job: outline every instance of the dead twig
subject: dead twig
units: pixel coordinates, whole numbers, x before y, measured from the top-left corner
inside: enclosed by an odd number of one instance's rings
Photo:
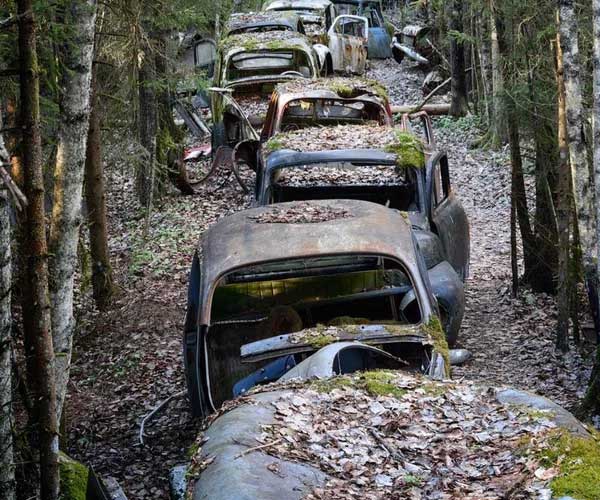
[[[254,451],[274,446],[274,445],[278,444],[282,441],[282,437],[278,439],[269,443],[264,444],[246,449],[234,457],[234,459],[237,459],[242,457]]]
[[[173,399],[180,397],[186,394],[188,390],[184,390],[170,396],[153,409],[153,410],[144,416],[140,424],[139,437],[139,441],[141,445],[145,445],[143,437],[144,437],[144,432],[145,424],[152,418]]]

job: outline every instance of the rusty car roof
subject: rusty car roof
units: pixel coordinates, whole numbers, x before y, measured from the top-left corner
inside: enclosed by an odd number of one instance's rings
[[[275,25],[287,26],[296,32],[300,19],[298,16],[292,12],[266,11],[261,12],[235,13],[229,18],[227,23],[226,32],[248,27],[255,27]]]
[[[405,214],[374,203],[356,200],[312,200],[307,201],[283,203],[241,211],[225,217],[205,231],[199,243],[199,250],[202,255],[201,322],[208,321],[213,293],[219,279],[236,269],[279,260],[288,260],[333,255],[364,254],[389,256],[401,262],[414,278],[417,288],[424,290],[416,259],[411,226]],[[308,222],[287,222],[286,212],[293,214],[289,217],[295,221],[298,214],[331,212],[334,216],[328,220]]]
[[[282,9],[286,8],[293,9],[300,9],[304,8],[313,9],[324,9],[333,3],[329,0],[274,0],[265,4],[263,8],[264,10],[269,9]]]
[[[263,50],[276,50],[299,49],[312,54],[312,45],[309,39],[304,35],[298,32],[286,31],[273,31],[267,32],[244,33],[231,35],[223,38],[218,46],[225,56],[228,56],[238,52],[248,51],[249,52]]]

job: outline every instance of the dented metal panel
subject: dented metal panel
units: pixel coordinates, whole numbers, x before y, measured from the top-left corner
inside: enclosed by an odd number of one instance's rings
[[[427,291],[419,270],[409,223],[401,213],[373,203],[351,200],[316,201],[284,203],[269,207],[260,207],[231,215],[220,220],[203,234],[200,244],[200,251],[203,256],[202,263],[201,308],[199,319],[201,324],[210,324],[210,316],[213,294],[221,277],[239,268],[274,261],[330,255],[344,255],[357,254],[386,256],[401,263],[411,275],[419,297],[428,297]],[[257,223],[253,218],[261,214],[296,206],[306,206],[306,204],[349,211],[352,216],[319,223]],[[423,317],[428,319],[432,312],[430,302],[423,298]]]

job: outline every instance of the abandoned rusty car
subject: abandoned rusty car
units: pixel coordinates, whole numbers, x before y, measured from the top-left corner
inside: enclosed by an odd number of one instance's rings
[[[193,261],[189,284],[188,303],[184,331],[184,354],[189,396],[194,414],[207,415],[226,401],[258,384],[276,380],[324,345],[342,340],[358,341],[336,356],[335,370],[343,372],[398,364],[394,359],[402,359],[405,368],[443,376],[448,370],[447,345],[440,324],[438,307],[408,219],[401,213],[373,203],[351,200],[293,202],[243,211],[220,220],[204,233]],[[383,352],[364,345],[380,347]]]

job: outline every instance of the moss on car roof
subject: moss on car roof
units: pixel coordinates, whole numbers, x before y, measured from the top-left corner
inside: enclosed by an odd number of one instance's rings
[[[307,51],[311,51],[311,46],[309,40],[303,35],[297,32],[287,31],[271,31],[269,32],[243,33],[225,37],[219,44],[219,49],[225,54],[235,49],[240,49],[244,51],[265,50],[292,49],[295,48]]]
[[[297,16],[290,12],[268,11],[263,12],[258,12],[236,13],[231,16],[226,25],[226,32],[238,29],[248,25],[250,25],[273,22],[274,24],[291,25],[297,24],[298,20]]]
[[[264,146],[267,154],[284,149],[302,152],[312,152],[333,150],[376,149],[382,150],[396,155],[396,164],[402,168],[423,168],[425,164],[425,156],[423,143],[418,137],[401,129],[391,127],[372,125],[341,125],[332,127],[310,127],[274,135]]]
[[[383,85],[376,81],[364,78],[333,77],[335,78],[320,78],[308,82],[300,81],[294,81],[278,84],[276,91],[281,94],[288,93],[298,93],[323,90],[326,91],[332,91],[342,98],[351,98],[366,94],[375,95],[388,102],[389,96],[387,89]]]

